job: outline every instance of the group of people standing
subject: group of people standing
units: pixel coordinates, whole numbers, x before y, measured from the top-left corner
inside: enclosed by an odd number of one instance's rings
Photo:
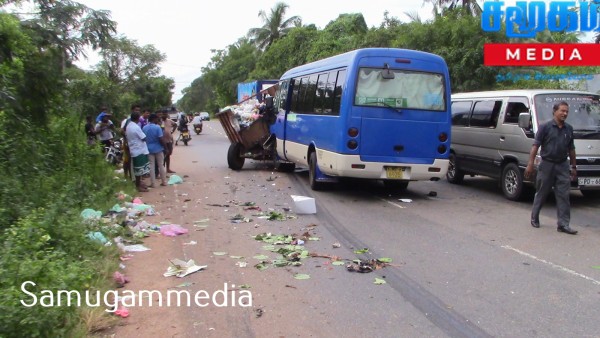
[[[170,160],[173,150],[173,138],[172,134],[176,128],[175,123],[169,119],[167,112],[160,112],[152,113],[147,109],[143,111],[139,105],[135,104],[131,106],[130,116],[124,119],[121,124],[120,133],[123,137],[123,165],[125,176],[134,179],[137,190],[141,192],[148,191],[148,187],[155,188],[159,178],[161,186],[167,186],[167,173],[175,173],[170,166]],[[103,146],[110,146],[115,134],[115,127],[110,119],[111,115],[104,108],[96,119],[97,123],[93,125],[91,116],[87,117],[85,129],[89,145],[94,145],[98,139]],[[150,176],[150,184],[146,185],[142,178]]]

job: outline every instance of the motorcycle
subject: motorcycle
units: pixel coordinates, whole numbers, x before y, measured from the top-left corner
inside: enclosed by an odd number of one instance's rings
[[[178,145],[178,141],[181,140],[182,140],[185,145],[187,146],[189,141],[191,140],[191,136],[189,131],[187,125],[184,125],[179,128],[180,132],[180,133],[175,143],[175,145]]]
[[[114,165],[118,165],[117,164],[122,162],[123,158],[123,140],[122,138],[111,141],[111,146],[107,147],[105,147],[105,160],[110,163]]]
[[[195,124],[193,125],[194,129],[194,132],[197,134],[195,135],[199,135],[202,131],[203,124],[201,123],[199,124]]]

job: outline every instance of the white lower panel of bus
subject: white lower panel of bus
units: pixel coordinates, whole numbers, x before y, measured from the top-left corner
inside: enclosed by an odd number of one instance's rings
[[[343,155],[328,151],[317,149],[317,163],[321,172],[330,176],[363,178],[368,179],[383,179],[420,180],[427,180],[445,177],[448,166],[448,160],[437,159],[431,164],[388,163],[386,162],[362,162],[359,155]],[[301,166],[308,167],[308,146],[286,141],[286,156],[289,160],[296,163]],[[282,145],[281,140],[277,139],[278,149],[282,149]]]

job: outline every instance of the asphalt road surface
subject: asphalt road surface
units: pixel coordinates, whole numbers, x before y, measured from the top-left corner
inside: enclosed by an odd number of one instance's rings
[[[149,193],[147,203],[155,204],[165,218],[191,228],[190,234],[173,239],[150,238],[160,255],[194,258],[198,264],[208,264],[208,269],[168,283],[161,277],[151,277],[165,269],[164,259],[146,256],[131,264],[131,275],[141,274],[147,283],[131,284],[131,288],[168,287],[188,281],[197,290],[223,288],[223,283],[239,285],[248,284],[252,293],[252,307],[137,308],[127,324],[117,330],[117,336],[128,336],[303,337],[598,337],[600,330],[600,200],[586,199],[577,191],[571,192],[572,214],[571,226],[580,233],[574,236],[556,232],[555,202],[549,200],[542,211],[540,230],[529,226],[531,201],[513,202],[505,200],[496,182],[482,177],[466,178],[462,185],[452,185],[446,182],[411,182],[405,192],[388,192],[380,182],[346,180],[325,191],[311,191],[306,170],[298,169],[293,173],[276,172],[268,163],[248,160],[241,171],[235,172],[227,167],[226,155],[229,143],[217,119],[205,122],[202,134],[194,136],[189,146],[176,146],[173,168],[187,177],[183,185]],[[263,253],[273,260],[277,256],[265,250],[264,244],[251,237],[266,232],[274,234],[301,234],[308,231],[313,239],[304,244],[307,251],[317,256],[304,259],[301,266],[273,267],[260,271],[253,266],[261,261],[252,257]],[[273,211],[293,215],[294,205],[289,195],[301,195],[315,198],[318,213],[280,221],[270,221],[256,217],[256,210],[246,210],[242,203],[252,201],[264,212]],[[333,265],[330,257],[336,256],[350,264],[352,259],[392,258],[391,265],[370,273],[348,272],[345,266]],[[206,217],[210,219],[208,227],[196,230],[194,221]],[[233,224],[231,219],[237,213],[253,221]],[[296,280],[295,274],[309,274],[310,280]],[[387,282],[382,285],[375,284],[376,277]],[[366,248],[369,252],[358,254],[354,251]],[[198,245],[182,245],[193,239]]]

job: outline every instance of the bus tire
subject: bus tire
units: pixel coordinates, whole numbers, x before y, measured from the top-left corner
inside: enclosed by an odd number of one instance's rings
[[[315,153],[314,151],[310,153],[309,158],[309,181],[311,189],[316,191],[325,189],[324,188],[324,183],[322,182],[318,182],[317,179],[317,162],[316,151]]]
[[[397,191],[401,192],[406,190],[408,186],[409,182],[410,181],[404,180],[384,180],[383,182],[386,189],[390,191]]]
[[[241,156],[241,150],[242,146],[240,143],[236,143],[230,145],[227,156],[228,166],[233,170],[241,170],[244,164],[245,160],[245,158]]]
[[[502,170],[501,181],[501,186],[504,196],[508,199],[512,201],[516,201],[520,200],[523,195],[524,185],[523,180],[523,176],[520,170],[516,164],[512,162],[505,164]]]
[[[446,175],[447,180],[449,183],[458,184],[462,182],[464,178],[464,174],[465,175],[463,171],[459,169],[456,160],[456,155],[452,153],[449,156],[449,160],[448,169]]]

